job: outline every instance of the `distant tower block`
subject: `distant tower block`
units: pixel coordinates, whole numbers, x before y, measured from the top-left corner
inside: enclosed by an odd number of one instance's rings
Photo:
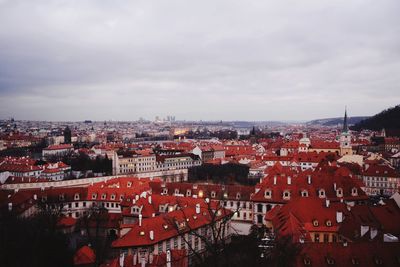
[[[344,121],[343,122],[343,128],[340,137],[340,154],[341,156],[346,155],[352,155],[353,153],[351,143],[351,134],[349,130],[348,126],[347,109],[345,109]]]
[[[66,144],[70,144],[71,142],[71,135],[72,137],[71,129],[67,126],[64,130],[64,143]]]

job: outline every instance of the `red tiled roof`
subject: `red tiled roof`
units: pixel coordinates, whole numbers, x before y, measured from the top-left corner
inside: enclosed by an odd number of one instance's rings
[[[75,253],[73,261],[74,261],[74,265],[80,265],[93,264],[96,260],[96,256],[93,250],[88,246],[83,246]]]

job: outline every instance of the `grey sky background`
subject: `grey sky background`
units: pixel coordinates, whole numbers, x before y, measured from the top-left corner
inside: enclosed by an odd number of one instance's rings
[[[174,1],[62,0],[0,0],[0,118],[14,117],[18,119],[51,120],[135,120],[141,117],[152,119],[156,116],[175,115],[177,119],[212,120],[301,120],[342,116],[346,104],[350,116],[370,115],[400,103],[400,1],[372,0],[239,1],[231,0]]]

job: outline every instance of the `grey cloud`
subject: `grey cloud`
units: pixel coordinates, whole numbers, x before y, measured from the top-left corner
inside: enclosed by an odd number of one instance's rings
[[[396,1],[278,1],[202,1],[198,2],[180,1],[64,1],[58,0],[21,1],[3,1],[0,5],[0,115],[26,119],[79,120],[87,118],[96,119],[136,119],[140,116],[150,118],[159,115],[173,114],[182,119],[244,119],[248,120],[303,119],[341,115],[344,104],[348,106],[353,115],[369,115],[400,102],[399,84],[400,58],[400,3]],[[61,110],[72,109],[67,113]]]

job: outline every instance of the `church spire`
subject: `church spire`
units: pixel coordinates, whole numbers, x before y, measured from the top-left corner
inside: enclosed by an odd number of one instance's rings
[[[349,130],[348,126],[347,113],[347,107],[345,107],[345,111],[343,124],[343,128],[342,132],[343,132],[347,133]]]

